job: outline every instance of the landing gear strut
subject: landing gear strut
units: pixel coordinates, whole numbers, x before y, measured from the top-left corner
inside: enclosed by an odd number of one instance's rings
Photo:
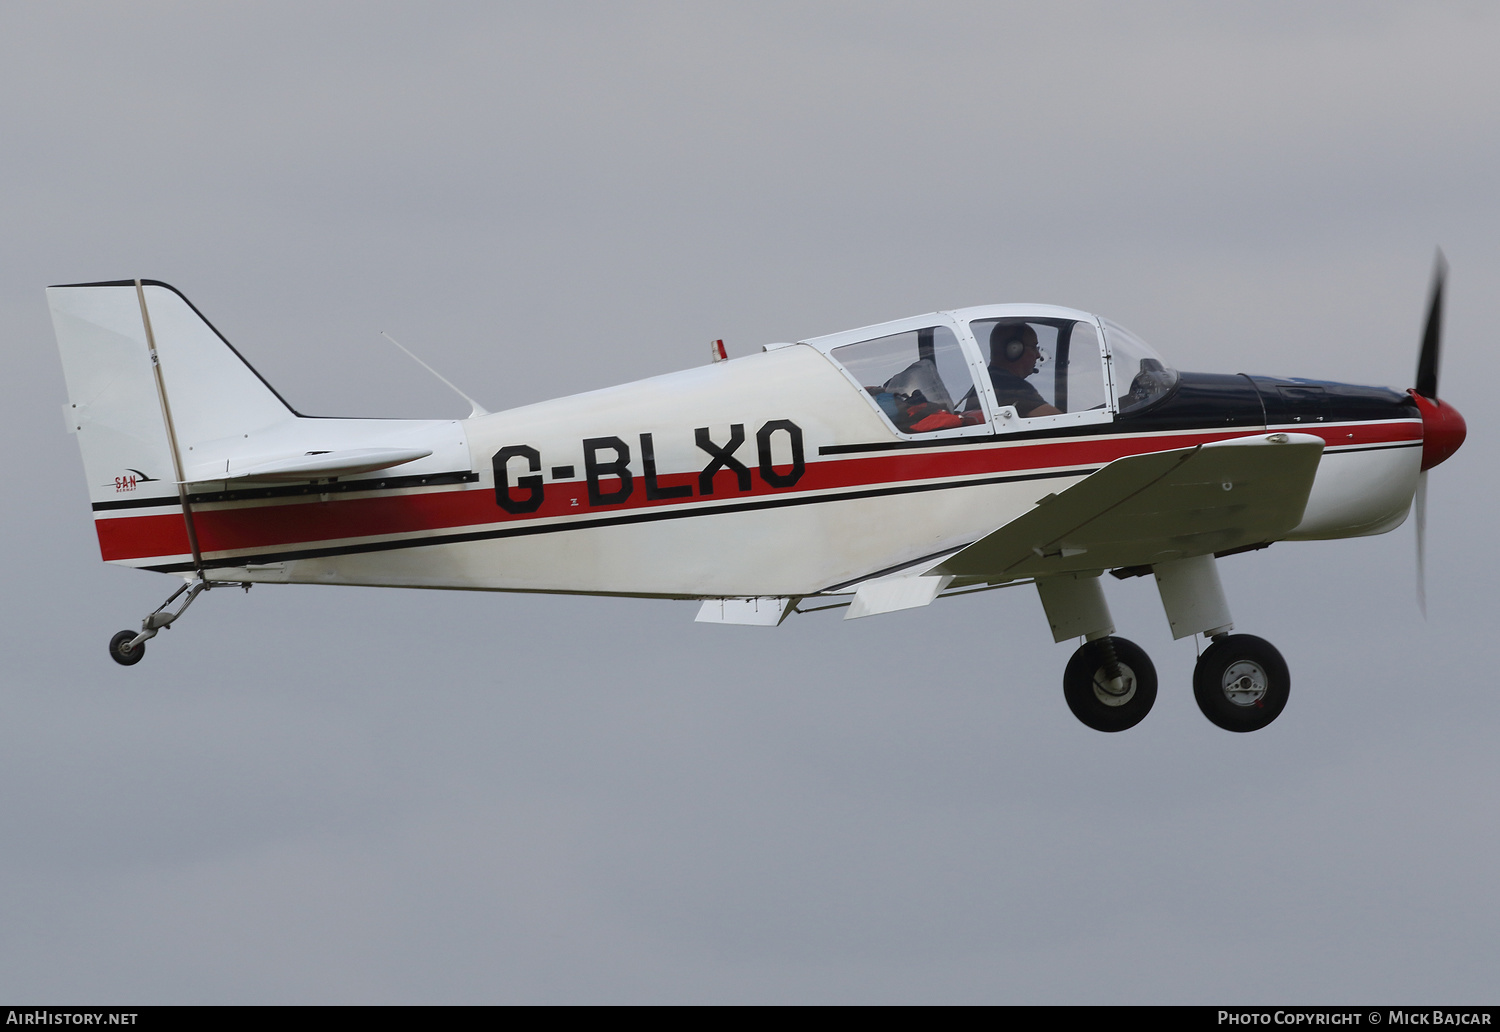
[[[1140,722],[1151,710],[1157,691],[1157,675],[1151,660],[1141,648],[1129,640],[1113,636],[1106,636],[1085,643],[1071,657],[1064,674],[1064,693],[1069,708],[1082,723],[1100,732],[1116,732],[1125,730]]]
[[[159,630],[167,628],[182,615],[200,593],[214,586],[232,586],[232,582],[210,582],[200,575],[193,580],[185,582],[156,609],[142,620],[140,633],[124,629],[112,637],[109,644],[110,657],[119,664],[129,666],[138,663],[144,656],[146,641],[156,636]],[[186,597],[174,612],[168,608],[185,593]],[[246,583],[241,586],[247,591],[250,585]]]
[[[1216,726],[1234,732],[1249,732],[1265,727],[1278,717],[1288,701],[1290,680],[1288,668],[1281,654],[1268,641],[1252,635],[1220,635],[1200,657],[1194,672],[1194,695],[1201,711]]]

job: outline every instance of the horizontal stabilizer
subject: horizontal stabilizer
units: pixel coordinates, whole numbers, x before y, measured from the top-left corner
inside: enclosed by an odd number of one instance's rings
[[[1036,507],[926,571],[965,578],[1001,580],[1159,563],[1263,543],[1282,537],[1301,522],[1325,442],[1314,434],[1279,433],[1215,442],[1191,448],[1132,456],[1116,460],[1063,492],[1043,498]]]
[[[327,451],[315,451],[277,457],[256,457],[201,463],[184,472],[187,482],[251,479],[278,481],[301,481],[359,474],[404,464],[431,455],[431,449],[399,448],[356,448]]]

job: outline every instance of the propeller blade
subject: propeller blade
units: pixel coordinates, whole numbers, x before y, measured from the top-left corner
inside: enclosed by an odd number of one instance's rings
[[[1428,471],[1420,472],[1414,501],[1416,538],[1416,581],[1418,605],[1425,620],[1427,616],[1425,585],[1425,544]]]
[[[1422,340],[1414,388],[1416,392],[1426,398],[1435,400],[1437,396],[1443,307],[1443,290],[1448,266],[1440,249],[1436,256],[1427,318]]]

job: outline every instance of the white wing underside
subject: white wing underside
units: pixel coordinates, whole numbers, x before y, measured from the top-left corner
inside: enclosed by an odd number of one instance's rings
[[[1008,581],[1167,562],[1269,542],[1283,537],[1301,522],[1324,446],[1323,439],[1309,434],[1277,433],[1123,458],[1111,463],[1061,493],[1043,498],[1033,509],[964,548],[918,568],[878,577],[852,586],[855,595],[845,619],[926,606],[948,587]]]

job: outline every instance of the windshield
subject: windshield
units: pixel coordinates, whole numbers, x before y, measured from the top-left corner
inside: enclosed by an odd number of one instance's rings
[[[1115,393],[1118,400],[1118,413],[1123,414],[1146,407],[1163,397],[1175,386],[1178,376],[1176,370],[1167,365],[1153,349],[1133,333],[1107,319],[1100,319],[1111,358]]]

